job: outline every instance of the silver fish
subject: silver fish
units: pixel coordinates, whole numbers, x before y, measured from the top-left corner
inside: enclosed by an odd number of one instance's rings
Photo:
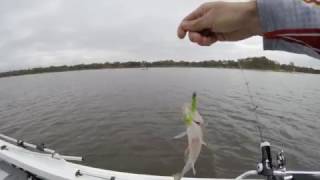
[[[206,144],[203,140],[203,133],[204,123],[203,119],[199,113],[196,109],[196,100],[195,95],[194,93],[192,104],[187,104],[183,107],[184,121],[187,127],[186,132],[184,132],[174,137],[175,139],[184,137],[186,134],[188,138],[188,144],[187,148],[185,152],[185,165],[181,172],[174,175],[174,180],[180,180],[188,171],[192,169],[194,175],[196,175],[195,164],[200,154],[202,147],[202,145],[206,145]]]

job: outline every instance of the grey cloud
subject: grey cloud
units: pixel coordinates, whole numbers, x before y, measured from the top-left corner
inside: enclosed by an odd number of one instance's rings
[[[84,0],[70,0],[66,1],[58,0],[45,1],[41,0],[3,0],[0,5],[0,32],[1,36],[0,45],[0,71],[41,66],[98,62],[110,61],[145,60],[173,59],[184,60],[225,59],[235,59],[250,56],[260,56],[265,55],[271,58],[285,63],[293,61],[300,65],[319,67],[320,62],[306,56],[277,52],[262,51],[262,39],[257,37],[235,43],[219,43],[211,47],[200,47],[185,40],[179,40],[176,36],[176,28],[181,19],[185,15],[205,1],[193,0],[164,0],[160,1],[140,0],[136,1],[118,0],[98,0],[94,1]]]

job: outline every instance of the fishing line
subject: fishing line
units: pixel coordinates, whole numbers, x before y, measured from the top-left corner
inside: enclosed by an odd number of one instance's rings
[[[257,110],[259,107],[254,101],[254,96],[253,98],[252,92],[250,87],[249,82],[241,65],[241,63],[239,59],[238,61],[238,65],[241,71],[242,77],[244,79],[247,91],[250,101],[252,107],[253,107],[252,109],[254,113],[255,118],[260,137],[260,141],[263,142],[263,139],[262,132],[261,128],[258,123],[259,123],[259,117],[257,111]]]
[[[278,78],[278,81],[281,87],[281,89],[282,89],[286,92],[288,92],[290,88],[288,86],[285,82],[286,82],[283,77],[284,76],[282,76]],[[288,112],[289,114],[290,112],[282,110],[281,111],[279,110],[281,114],[277,117],[281,120],[283,120],[283,118],[285,118],[291,120],[293,119],[289,117],[287,117]],[[297,108],[303,109],[301,108],[305,108],[298,102],[294,104],[298,106],[299,107],[291,108],[291,112],[293,112],[296,110],[300,110]],[[281,150],[283,150],[285,146],[283,142],[281,142],[281,146],[282,146]],[[302,96],[300,93],[299,98],[302,98]],[[292,99],[291,99],[288,101],[292,103]],[[296,97],[297,97],[297,95],[293,95]],[[280,133],[281,133],[280,129],[279,132]],[[287,73],[289,72],[284,72]]]

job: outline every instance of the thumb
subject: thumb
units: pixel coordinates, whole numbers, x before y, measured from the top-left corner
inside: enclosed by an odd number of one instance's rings
[[[204,29],[208,28],[207,25],[206,21],[205,21],[204,17],[200,17],[202,18],[198,18],[194,20],[184,21],[181,25],[184,30],[189,31],[193,31],[195,32],[200,31]]]

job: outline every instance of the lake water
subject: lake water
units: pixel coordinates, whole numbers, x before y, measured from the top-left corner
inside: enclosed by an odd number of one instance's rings
[[[0,132],[13,137],[20,138],[33,143],[45,142],[47,146],[63,154],[74,155],[83,155],[86,160],[83,164],[100,168],[137,173],[143,173],[169,176],[181,170],[184,164],[183,156],[186,145],[186,139],[175,140],[171,139],[185,129],[182,119],[181,107],[185,103],[190,101],[192,92],[197,91],[199,102],[199,110],[207,124],[206,139],[212,146],[211,150],[204,148],[196,165],[197,177],[233,177],[247,170],[256,168],[256,162],[260,160],[259,137],[257,125],[261,126],[264,138],[272,143],[274,152],[284,148],[288,162],[287,169],[312,170],[320,170],[320,75],[259,71],[245,71],[245,75],[250,83],[251,90],[258,108],[259,120],[255,120],[246,87],[240,70],[200,68],[152,68],[147,70],[137,69],[113,69],[56,73],[33,75],[5,78],[0,79]]]

